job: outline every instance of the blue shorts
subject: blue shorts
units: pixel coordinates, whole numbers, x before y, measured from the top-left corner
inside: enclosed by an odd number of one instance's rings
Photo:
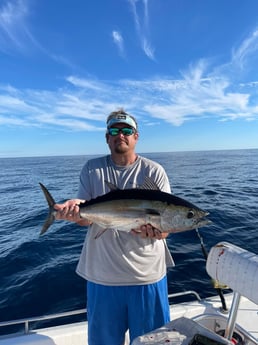
[[[124,343],[125,333],[129,328],[130,341],[137,337],[162,326],[170,320],[168,299],[167,280],[166,275],[163,279],[156,283],[147,285],[127,286],[107,286],[96,284],[91,282],[87,282],[87,306],[88,328],[88,345],[120,345]]]

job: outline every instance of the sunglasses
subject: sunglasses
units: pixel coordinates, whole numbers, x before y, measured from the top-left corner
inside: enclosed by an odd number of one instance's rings
[[[133,128],[123,127],[125,128],[114,128],[110,127],[112,128],[108,128],[108,134],[112,136],[116,136],[120,133],[121,133],[125,136],[130,136],[135,133],[135,129]]]

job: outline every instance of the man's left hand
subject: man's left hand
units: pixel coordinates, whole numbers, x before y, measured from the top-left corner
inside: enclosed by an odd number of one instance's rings
[[[158,229],[154,227],[150,224],[145,224],[140,227],[141,228],[133,229],[131,231],[132,234],[140,236],[142,238],[159,239],[166,238],[168,235],[168,233],[164,232],[162,232]]]

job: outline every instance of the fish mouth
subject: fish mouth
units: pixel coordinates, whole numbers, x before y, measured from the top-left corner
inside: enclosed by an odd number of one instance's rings
[[[212,224],[212,221],[208,219],[202,218],[198,220],[195,225],[197,227],[195,228],[206,226]]]
[[[202,210],[199,218],[195,220],[197,221],[195,223],[196,228],[206,226],[212,223],[213,222],[206,218],[206,215],[207,217],[210,213],[208,211],[204,211]]]

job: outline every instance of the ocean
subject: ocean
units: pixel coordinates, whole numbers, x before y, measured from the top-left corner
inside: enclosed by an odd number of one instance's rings
[[[87,229],[65,221],[56,221],[44,236],[38,236],[48,212],[48,208],[38,183],[41,182],[47,186],[57,202],[76,197],[80,171],[85,162],[94,156],[64,156],[60,157],[0,158],[0,207],[0,321],[4,321],[85,308],[86,294],[85,280],[76,275],[75,270]],[[258,254],[258,149],[251,150],[234,150],[187,152],[155,153],[141,154],[158,162],[165,168],[174,194],[183,198],[210,212],[209,218],[212,224],[199,230],[207,251],[218,242],[227,241]],[[169,293],[191,290],[197,291],[203,297],[217,294],[205,269],[205,258],[201,249],[200,241],[196,231],[192,230],[184,233],[171,234],[167,240],[169,248],[177,265],[168,272]]]

